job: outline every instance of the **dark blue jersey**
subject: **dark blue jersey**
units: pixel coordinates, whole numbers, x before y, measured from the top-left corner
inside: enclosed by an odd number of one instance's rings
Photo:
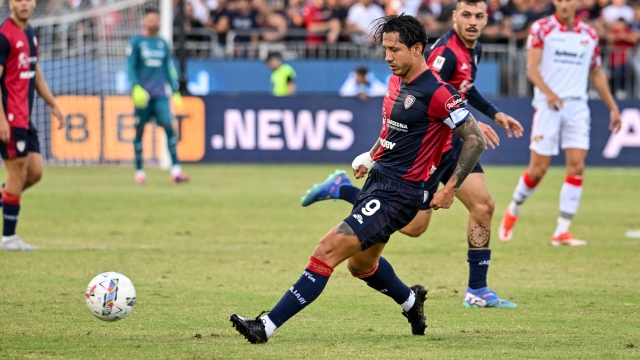
[[[436,73],[429,69],[410,82],[403,82],[400,77],[394,75],[390,79],[387,93],[383,102],[383,127],[380,135],[381,145],[374,156],[374,160],[388,170],[392,171],[397,178],[415,182],[426,181],[439,164],[444,147],[451,135],[451,131],[464,122],[469,114],[460,95],[451,85],[444,83]]]

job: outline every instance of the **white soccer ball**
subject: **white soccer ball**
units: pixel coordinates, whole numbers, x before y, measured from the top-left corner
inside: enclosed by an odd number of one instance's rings
[[[136,292],[134,286],[128,277],[122,274],[115,272],[105,272],[92,279],[87,288],[86,293],[86,304],[93,315],[102,320],[107,321],[117,321],[127,316],[132,310],[136,300]]]

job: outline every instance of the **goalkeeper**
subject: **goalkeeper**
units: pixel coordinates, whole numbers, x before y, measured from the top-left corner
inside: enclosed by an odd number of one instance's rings
[[[176,149],[177,139],[172,124],[172,115],[168,98],[168,87],[172,89],[174,105],[178,108],[182,108],[182,99],[178,91],[177,74],[171,60],[171,52],[166,41],[158,36],[159,30],[159,13],[157,9],[146,9],[143,21],[144,34],[131,38],[127,51],[127,71],[129,80],[132,85],[132,97],[135,108],[136,123],[135,127],[136,133],[134,143],[136,172],[134,181],[141,185],[145,183],[146,175],[143,169],[142,146],[142,139],[145,126],[153,116],[158,126],[164,127],[167,137],[167,143],[172,162],[171,175],[171,183],[178,183],[186,182],[190,179],[182,170],[177,157]]]

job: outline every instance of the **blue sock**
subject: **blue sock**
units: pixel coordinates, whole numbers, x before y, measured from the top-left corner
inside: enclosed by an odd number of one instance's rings
[[[344,200],[352,204],[355,204],[358,198],[359,192],[360,194],[360,189],[356,187],[349,185],[344,185],[340,187],[339,198]]]
[[[490,263],[491,254],[491,250],[487,249],[487,250],[468,250],[469,276],[469,281],[468,286],[472,289],[477,289],[487,287],[487,274]]]
[[[7,191],[3,191],[2,195],[3,201],[3,236],[11,236],[15,235],[15,231],[17,224],[19,215],[20,207],[20,196],[9,193]]]
[[[319,260],[311,256],[309,263],[301,276],[295,284],[287,291],[276,305],[268,314],[269,319],[278,327],[287,321],[314,301],[322,292],[326,285],[333,270],[330,266]]]
[[[394,299],[395,303],[402,304],[409,298],[411,292],[410,288],[399,279],[395,273],[392,266],[384,257],[380,257],[378,265],[370,272],[366,274],[351,274],[355,277],[359,278],[367,283],[368,286]]]

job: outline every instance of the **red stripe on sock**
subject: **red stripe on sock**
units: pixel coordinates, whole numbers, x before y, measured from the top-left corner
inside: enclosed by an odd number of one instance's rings
[[[308,264],[306,268],[307,269],[316,273],[323,276],[330,277],[334,270],[332,267],[320,260],[312,256],[311,256]]]
[[[523,176],[523,180],[526,186],[530,188],[533,188],[537,186],[539,182],[536,182],[531,179],[529,174],[528,172],[524,172]]]
[[[571,185],[576,186],[582,186],[583,181],[583,177],[581,176],[573,176],[567,175],[565,178],[565,182]]]
[[[352,276],[359,279],[363,279],[368,277],[374,274],[378,268],[378,264],[379,266],[378,262],[373,269],[366,273],[362,274],[358,274],[352,273]]]
[[[6,191],[6,190],[2,190],[2,201],[4,204],[15,205],[19,205],[20,203],[20,195],[13,194]]]

